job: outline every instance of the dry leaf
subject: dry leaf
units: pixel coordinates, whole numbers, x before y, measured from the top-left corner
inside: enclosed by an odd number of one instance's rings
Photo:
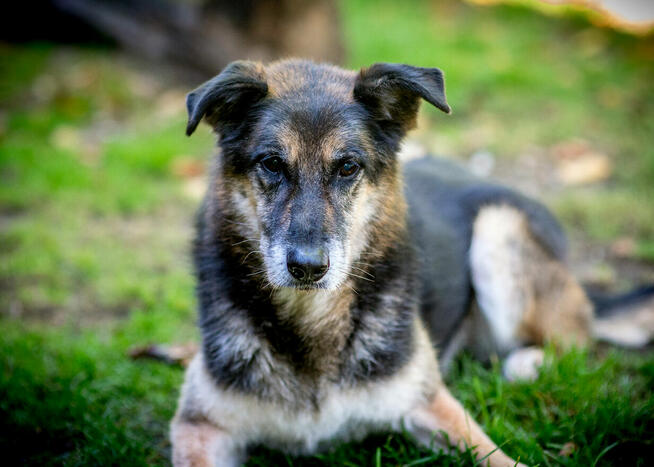
[[[570,456],[577,450],[578,446],[573,442],[568,442],[563,445],[563,446],[559,452],[559,455],[564,457],[568,457]]]
[[[551,148],[551,152],[555,157],[555,158],[560,160],[577,158],[587,153],[592,151],[590,144],[586,140],[580,139],[574,139],[562,142],[555,145]]]
[[[191,360],[198,350],[198,345],[194,343],[184,343],[186,344],[168,345],[159,345],[155,344],[146,346],[141,346],[135,347],[129,350],[129,356],[133,359],[137,359],[146,358],[160,361],[172,365],[179,365],[183,367],[187,367]]]
[[[614,241],[609,249],[614,256],[624,258],[633,256],[636,249],[636,242],[633,238],[629,237],[621,237]]]
[[[173,175],[183,178],[195,178],[205,173],[205,163],[197,159],[187,156],[179,156],[172,161],[170,169]]]
[[[557,175],[562,182],[567,185],[581,185],[599,182],[606,180],[611,176],[613,168],[611,162],[607,156],[603,154],[595,152],[588,152],[573,158],[561,159],[557,165]]]

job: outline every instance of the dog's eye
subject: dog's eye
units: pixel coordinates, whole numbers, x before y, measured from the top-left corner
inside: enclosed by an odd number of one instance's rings
[[[339,176],[344,177],[350,177],[357,173],[360,167],[359,164],[352,160],[347,160],[340,165],[339,172]]]
[[[269,156],[261,160],[261,165],[268,171],[276,174],[282,171],[283,167],[283,162],[281,158],[277,156]]]

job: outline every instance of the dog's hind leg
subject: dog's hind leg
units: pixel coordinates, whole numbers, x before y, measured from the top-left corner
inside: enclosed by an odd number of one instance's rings
[[[511,206],[501,204],[485,206],[479,212],[474,222],[469,257],[471,278],[479,311],[480,325],[476,331],[490,333],[492,348],[480,352],[494,352],[503,356],[525,345],[542,345],[548,341],[563,346],[586,344],[590,338],[593,313],[591,304],[582,288],[564,264],[547,250],[530,231],[529,221],[523,212]],[[537,364],[538,358],[533,360]]]

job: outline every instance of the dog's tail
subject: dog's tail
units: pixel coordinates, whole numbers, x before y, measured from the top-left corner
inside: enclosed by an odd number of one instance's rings
[[[588,295],[595,308],[595,319],[593,327],[593,333],[596,338],[620,346],[634,348],[644,347],[654,339],[654,285],[648,285],[619,295],[610,295],[587,290]]]

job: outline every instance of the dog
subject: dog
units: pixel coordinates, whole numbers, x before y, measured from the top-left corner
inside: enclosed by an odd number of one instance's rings
[[[404,429],[427,446],[472,447],[476,455],[493,467],[517,465],[481,429],[448,390],[441,375],[457,352],[467,348],[483,358],[495,353],[504,356],[550,341],[566,345],[585,345],[593,334],[593,303],[565,265],[565,236],[557,221],[544,206],[511,190],[475,178],[447,161],[431,158],[400,164],[397,156],[402,139],[415,124],[421,99],[450,114],[440,69],[381,63],[357,72],[292,58],[267,65],[238,60],[187,96],[189,137],[203,119],[217,132],[220,151],[213,161],[207,192],[198,214],[193,251],[203,346],[188,368],[171,431],[174,466],[239,466],[251,445],[265,445],[292,453],[312,454],[336,441],[359,439],[374,431]]]

